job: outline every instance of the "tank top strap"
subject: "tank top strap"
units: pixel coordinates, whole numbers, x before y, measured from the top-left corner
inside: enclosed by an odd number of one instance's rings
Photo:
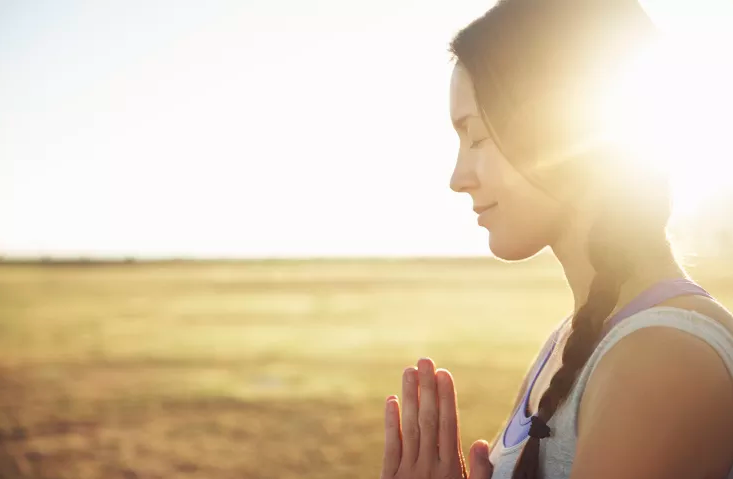
[[[637,296],[616,313],[606,320],[600,338],[601,339],[613,328],[625,319],[637,313],[658,305],[666,301],[680,296],[691,295],[696,295],[708,297],[712,297],[709,293],[700,286],[688,279],[684,278],[675,278],[673,279],[663,280],[655,284]]]

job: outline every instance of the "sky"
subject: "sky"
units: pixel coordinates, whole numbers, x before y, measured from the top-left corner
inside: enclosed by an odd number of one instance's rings
[[[490,6],[491,1],[383,0],[255,0],[163,1],[0,0],[0,254],[26,256],[255,257],[488,255],[487,231],[477,227],[469,196],[453,193],[448,186],[458,146],[448,115],[448,85],[452,67],[446,47],[454,33]],[[733,11],[728,0],[700,0],[692,13],[688,2],[650,0],[646,2],[655,19],[673,29],[694,17],[703,22],[718,21]]]

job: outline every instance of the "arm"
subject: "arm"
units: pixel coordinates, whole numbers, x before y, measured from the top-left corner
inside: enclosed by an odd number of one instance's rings
[[[578,443],[570,479],[658,479],[674,477],[697,478],[725,478],[733,463],[733,381],[722,360],[710,346],[696,337],[672,328],[650,327],[638,331],[619,341],[599,362],[588,383],[578,413]]]

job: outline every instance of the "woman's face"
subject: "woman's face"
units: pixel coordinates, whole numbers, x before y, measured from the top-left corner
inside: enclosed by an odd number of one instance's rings
[[[460,143],[456,165],[449,184],[454,191],[467,193],[472,197],[474,209],[478,214],[478,224],[488,229],[490,249],[495,256],[505,260],[519,260],[531,257],[556,241],[560,231],[561,210],[559,203],[530,184],[506,159],[492,140],[479,112],[471,79],[465,67],[458,63],[453,71],[450,90],[450,110],[452,122],[459,137]]]

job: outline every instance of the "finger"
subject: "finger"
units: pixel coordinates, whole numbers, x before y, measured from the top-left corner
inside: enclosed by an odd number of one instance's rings
[[[463,452],[463,450],[460,438],[460,431],[459,429],[458,438],[458,442],[459,456],[462,474],[462,476],[460,477],[466,478],[468,477],[466,464]]]
[[[487,441],[482,440],[478,440],[471,446],[469,454],[469,467],[470,467],[468,479],[490,479],[493,473],[493,466],[490,462],[489,457],[489,445]]]
[[[460,462],[458,455],[462,452],[459,450],[458,427],[458,422],[455,390],[452,376],[446,369],[439,369],[436,373],[436,377],[439,402],[438,411],[438,441],[439,457],[442,462]]]
[[[403,373],[402,388],[402,434],[403,438],[402,451],[402,461],[407,464],[412,465],[417,459],[419,447],[419,437],[420,431],[418,423],[418,384],[417,369],[414,367],[407,367]]]
[[[463,472],[463,477],[467,477],[467,471],[463,448],[462,445],[460,427],[460,421],[457,424],[457,436],[458,444],[459,456],[461,463],[461,468]]]
[[[385,410],[385,445],[383,461],[382,479],[392,478],[396,473],[399,467],[402,453],[402,441],[400,427],[400,416],[398,400],[396,396],[389,396],[386,401]]]
[[[432,360],[428,358],[422,358],[418,362],[419,396],[419,409],[418,414],[420,434],[419,449],[419,456],[424,457],[426,461],[437,459],[438,455],[437,447],[438,425],[437,390],[435,372],[435,366]]]

